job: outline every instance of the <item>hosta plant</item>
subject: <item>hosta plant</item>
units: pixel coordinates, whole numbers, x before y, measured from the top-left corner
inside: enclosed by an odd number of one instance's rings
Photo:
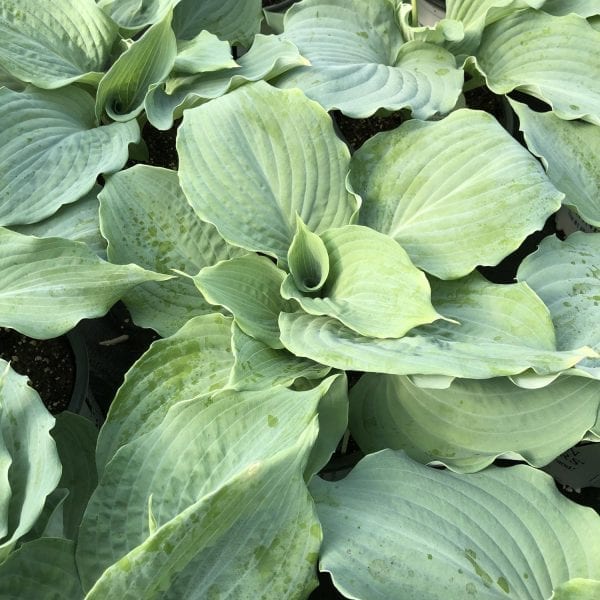
[[[317,585],[317,570],[330,572],[335,586],[348,598],[510,598],[535,600],[597,598],[600,584],[600,521],[596,512],[565,499],[541,468],[578,442],[600,440],[600,234],[549,235],[523,260],[513,254],[565,204],[590,225],[600,226],[600,67],[591,48],[599,47],[598,1],[458,0],[447,3],[447,18],[431,28],[419,27],[413,4],[388,0],[302,0],[264,26],[259,0],[192,0],[43,2],[0,0],[0,324],[40,339],[61,335],[82,319],[103,315],[121,298],[137,324],[161,335],[128,372],[97,436],[84,421],[66,413],[54,422],[9,363],[0,363],[0,596],[10,598],[307,598]],[[358,123],[399,113],[402,125],[374,135],[352,153],[333,123],[339,112]],[[464,91],[486,87],[519,121],[523,139],[518,141],[489,113],[467,107]],[[177,169],[148,165],[145,139],[161,130],[176,138]],[[350,434],[364,456],[344,480],[319,476],[334,469]],[[492,267],[511,256],[512,283],[498,283]]]

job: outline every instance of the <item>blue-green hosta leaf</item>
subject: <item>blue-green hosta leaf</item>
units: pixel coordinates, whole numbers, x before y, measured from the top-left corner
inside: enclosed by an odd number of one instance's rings
[[[203,30],[191,40],[182,40],[177,42],[177,55],[175,60],[174,69],[177,73],[197,74],[233,68],[239,66],[233,59],[229,42],[221,40],[216,36],[207,31]]]
[[[27,225],[17,225],[10,228],[15,231],[29,236],[44,237],[58,237],[83,242],[95,253],[101,258],[106,259],[106,241],[100,232],[99,219],[99,208],[98,195],[102,188],[96,183],[92,189],[75,203],[68,204],[63,206],[51,216],[39,222]]]
[[[50,89],[62,87],[77,81],[96,85],[107,66],[111,49],[118,36],[118,27],[97,6],[93,0],[78,0],[75,8],[71,0],[55,0],[50,3],[33,0],[0,0],[0,65],[13,76],[41,88]]]
[[[463,71],[457,68],[454,56],[439,46],[419,41],[405,42],[396,24],[394,4],[386,0],[363,1],[359,0],[305,0],[291,7],[285,16],[283,37],[293,42],[310,62],[311,66],[295,70],[278,80],[277,85],[285,87],[299,87],[311,98],[317,101],[327,110],[338,109],[350,117],[361,118],[370,116],[382,108],[394,111],[409,107],[414,117],[426,119],[437,113],[445,114],[455,106],[463,85]]]
[[[580,578],[576,578],[558,586],[555,590],[550,600],[594,600],[600,596],[600,581]]]
[[[6,225],[34,223],[54,214],[61,205],[71,203],[81,198],[92,189],[99,174],[117,171],[123,167],[128,158],[128,145],[140,140],[139,126],[135,120],[125,123],[115,123],[99,127],[96,123],[93,98],[82,89],[73,86],[57,90],[46,91],[30,88],[20,93],[0,87],[0,128],[3,132],[0,148],[0,224]]]
[[[100,213],[102,232],[109,243],[108,255],[111,262],[119,264],[134,263],[142,267],[170,275],[173,269],[192,275],[203,267],[243,252],[227,244],[212,225],[200,221],[186,200],[181,190],[176,172],[156,167],[138,165],[109,177],[100,195]],[[201,296],[190,279],[182,276],[163,282],[151,282],[138,286],[122,296],[136,324],[155,329],[164,337],[173,334],[193,316],[216,311]]]
[[[531,152],[540,157],[546,168],[548,176],[555,186],[567,196],[562,202],[574,209],[586,222],[600,227],[600,127],[586,122],[576,120],[568,121],[558,118],[553,112],[539,113],[529,109],[526,105],[509,99],[511,105],[519,118],[520,128],[524,133],[526,142]]]
[[[284,349],[274,349],[244,333],[238,326],[234,324],[232,335],[232,349],[235,360],[226,387],[238,390],[257,390],[279,385],[289,387],[297,378],[305,378],[311,380],[317,380],[326,376],[332,368],[301,357],[297,357]]]
[[[232,314],[240,328],[247,334],[275,349],[283,347],[279,338],[278,316],[282,311],[293,310],[293,304],[283,299],[279,292],[285,273],[266,257],[253,254],[248,255],[220,262],[211,267],[205,267],[192,279],[209,303],[222,306]]]
[[[32,528],[43,509],[46,497],[57,487],[61,473],[61,466],[55,443],[49,432],[54,425],[54,419],[44,406],[38,394],[27,383],[27,378],[16,373],[5,360],[0,360],[0,563],[5,559],[20,538]]]
[[[61,598],[67,600],[79,600],[83,598],[83,592],[76,569],[74,549],[74,543],[70,540],[58,538],[42,538],[25,544],[9,556],[7,560],[0,565],[0,597],[4,600],[48,600]]]
[[[182,401],[219,390],[227,384],[234,358],[231,349],[231,320],[219,314],[211,314],[193,318],[175,334],[168,338],[156,341],[150,347],[126,374],[124,382],[117,392],[99,436],[96,454],[96,461],[100,474],[104,469],[106,464],[120,447],[140,437],[160,424],[170,407]]]
[[[415,267],[402,247],[390,237],[367,227],[354,225],[324,231],[320,236],[329,258],[329,274],[319,290],[307,293],[297,289],[294,275],[288,275],[282,286],[282,294],[284,298],[296,300],[307,313],[315,315],[327,315],[337,319],[351,329],[362,335],[380,338],[398,338],[416,326],[432,322],[440,317],[431,304],[431,293],[429,283],[423,272]]]
[[[527,235],[541,228],[548,217],[558,210],[563,195],[551,184],[538,162],[487,113],[462,108],[439,122],[408,121],[394,131],[381,133],[369,140],[354,154],[351,164],[350,181],[354,190],[363,197],[360,219],[361,223],[387,234],[400,243],[417,266],[443,279],[457,278],[469,273],[478,265],[494,265],[520,245]]]
[[[203,497],[160,528],[150,537],[105,571],[86,597],[90,600],[103,600],[110,597],[127,598],[204,600],[208,598],[282,598],[300,600],[307,597],[316,585],[315,569],[321,538],[321,531],[312,502],[302,479],[302,464],[312,441],[316,427],[314,423],[290,447],[247,466],[213,492]]]
[[[178,0],[97,0],[98,5],[122,29],[136,31],[153,24],[159,21]]]
[[[220,96],[248,82],[271,79],[290,69],[307,63],[292,43],[275,36],[268,36],[257,34],[249,51],[238,59],[236,68],[227,67],[221,70],[188,76],[173,75],[162,85],[152,86],[145,102],[145,106],[148,119],[156,128],[163,130],[171,128],[175,118],[181,118],[184,109],[193,107]]]
[[[480,71],[485,75],[488,87],[497,94],[504,94],[516,89],[532,95],[550,104],[558,117],[570,120],[580,118],[600,126],[600,64],[587,49],[600,45],[600,32],[594,30],[584,18],[576,15],[557,17],[538,11],[526,10],[500,20],[485,29],[480,46],[476,53],[476,63]]]
[[[70,330],[81,319],[102,316],[128,290],[142,282],[168,280],[170,276],[151,272],[135,265],[114,265],[103,261],[82,243],[60,238],[35,239],[0,227],[0,325],[13,328],[30,337],[45,339],[61,335]]]
[[[226,390],[198,397],[172,406],[161,423],[153,430],[120,448],[105,468],[98,487],[91,500],[83,520],[78,541],[78,565],[85,587],[89,588],[104,571],[127,554],[146,564],[153,560],[151,555],[140,556],[165,534],[163,528],[178,536],[183,534],[189,512],[203,511],[224,488],[241,478],[260,472],[279,456],[283,458],[291,449],[302,464],[294,463],[300,477],[318,430],[316,418],[320,401],[336,380],[335,375],[309,391],[297,392],[281,387],[245,392]],[[252,526],[244,528],[245,514],[241,509],[246,504],[251,512],[256,506],[251,493],[240,491],[220,532],[217,514],[211,521],[219,533],[209,550],[207,540],[196,540],[188,550],[186,562],[205,575],[204,589],[205,597],[215,575],[209,572],[212,561],[238,560],[239,552],[251,555],[255,545],[254,537],[262,535]],[[274,525],[264,536],[263,546],[278,545],[273,538],[280,533],[275,525],[282,513],[286,515],[284,488],[289,485],[298,497],[298,487],[288,471],[288,480],[273,481],[269,497],[279,508],[269,506]],[[230,569],[224,569],[223,574],[233,585],[242,575],[261,578],[260,569],[255,568],[232,579]],[[294,502],[297,520],[307,523],[312,520],[305,509]],[[142,578],[157,576],[156,569],[133,569]],[[175,585],[175,572],[185,570],[186,564],[171,565],[168,569],[175,569],[170,586]],[[231,548],[232,539],[226,533],[234,528],[238,551]],[[152,530],[149,524],[148,499],[152,496]],[[107,581],[120,577],[115,568]],[[179,563],[182,557],[174,553],[172,559]],[[110,530],[120,532],[119,536],[108,535]],[[220,506],[230,504],[225,496]]]
[[[203,30],[211,32],[223,40],[228,40],[233,45],[240,44],[246,48],[250,46],[255,35],[259,33],[261,21],[263,17],[261,0],[203,0],[199,2],[195,0],[179,0],[174,8],[173,21],[173,28],[178,39],[191,40]]]
[[[117,59],[99,83],[96,99],[96,115],[100,119],[105,112],[114,121],[129,121],[138,115],[143,109],[145,97],[151,85],[164,81],[174,66],[177,50],[176,39],[171,27],[172,14],[169,10],[160,21],[153,25]]]
[[[599,579],[600,573],[600,520],[594,510],[574,504],[559,493],[551,477],[530,467],[521,465],[510,468],[491,467],[481,473],[461,475],[424,466],[397,452],[387,450],[364,458],[349,476],[339,482],[329,483],[315,479],[311,486],[324,536],[319,568],[331,572],[335,585],[348,597],[367,600],[387,600],[394,598],[441,600],[464,598],[543,600],[550,598],[554,589],[573,578]]]
[[[568,3],[563,0],[546,0],[543,6],[544,12],[559,16],[568,15],[566,14],[574,13],[584,17],[589,17],[597,15],[600,15],[600,0],[570,0]]]
[[[446,389],[426,389],[415,385],[406,377],[367,373],[351,390],[350,427],[353,436],[365,454],[387,448],[405,450],[411,457],[421,462],[439,461],[458,472],[473,472],[485,468],[500,456],[508,454],[524,459],[534,466],[543,466],[580,441],[594,425],[600,404],[600,382],[579,377],[563,377],[541,389],[520,389],[507,378],[477,380],[456,380]]]
[[[429,42],[442,45],[446,41],[460,42],[464,37],[464,27],[461,22],[450,19],[441,19],[432,26],[413,26],[412,21],[412,6],[408,3],[401,3],[398,8],[398,24],[404,40],[417,40],[425,42]]]
[[[358,206],[358,199],[346,190],[345,184],[350,158],[349,150],[335,134],[331,119],[321,107],[309,100],[298,90],[277,90],[262,81],[240,88],[229,94],[186,112],[176,142],[180,160],[179,176],[183,191],[197,214],[204,220],[213,223],[227,241],[244,248],[271,254],[284,262],[296,228],[296,213],[314,233],[349,224]]]
[[[279,320],[282,343],[293,353],[339,369],[404,375],[418,374],[479,379],[516,374],[532,367],[539,374],[556,373],[573,366],[586,357],[595,354],[588,347],[560,352],[556,350],[554,328],[547,308],[526,284],[498,285],[487,282],[480,276],[474,274],[467,278],[455,281],[437,281],[432,284],[432,299],[434,307],[447,318],[454,319],[457,323],[443,321],[418,327],[399,339],[377,339],[359,335],[332,318],[308,315],[304,313],[283,313]]]
[[[600,233],[590,234],[576,232],[563,241],[555,237],[550,237],[543,240],[538,250],[523,261],[516,278],[527,283],[539,296],[549,308],[556,330],[558,349],[569,350],[585,345],[590,346],[600,353]],[[589,358],[576,365],[578,369],[596,378],[600,378],[600,358]]]

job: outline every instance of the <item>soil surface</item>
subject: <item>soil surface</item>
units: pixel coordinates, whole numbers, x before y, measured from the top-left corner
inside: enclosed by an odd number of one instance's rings
[[[13,369],[20,374],[28,377],[33,388],[37,391],[45,405],[51,413],[56,414],[66,409],[70,401],[75,381],[75,362],[69,342],[65,336],[46,340],[36,340],[22,335],[14,330],[6,328],[0,328],[0,357],[10,362]]]
[[[364,119],[355,119],[348,117],[337,111],[332,111],[331,115],[336,125],[340,135],[349,147],[352,153],[365,143],[364,142],[377,133],[394,129],[400,125],[404,119],[399,111],[388,116],[374,116]]]

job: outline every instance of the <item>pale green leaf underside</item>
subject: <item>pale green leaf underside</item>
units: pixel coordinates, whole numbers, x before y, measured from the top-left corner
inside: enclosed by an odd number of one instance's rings
[[[98,0],[98,6],[102,8],[122,29],[129,30],[138,30],[148,25],[156,23],[169,9],[178,0]]]
[[[563,0],[546,0],[543,6],[544,13],[545,12],[559,16],[574,13],[586,17],[590,17],[596,15],[600,15],[600,0],[570,0],[566,2]]]
[[[334,484],[315,479],[311,486],[324,536],[319,568],[331,572],[336,586],[349,597],[374,600],[394,598],[440,600],[451,598],[513,598],[521,600],[549,599],[554,588],[573,578],[598,579],[600,571],[600,521],[594,511],[571,502],[559,493],[551,477],[526,465],[507,468],[490,467],[478,474],[459,475],[426,467],[395,451],[387,450],[364,458],[347,478]]]
[[[361,223],[387,234],[400,243],[417,266],[443,279],[457,278],[469,273],[478,265],[494,265],[520,245],[527,235],[541,228],[548,217],[558,209],[563,196],[549,181],[538,162],[524,149],[487,113],[462,108],[439,122],[408,121],[395,130],[379,134],[366,142],[354,155],[351,162],[350,182],[353,188],[363,199],[360,216]]]
[[[541,158],[546,168],[548,176],[555,186],[566,195],[563,203],[574,209],[587,223],[600,227],[600,126],[577,120],[568,121],[558,118],[553,112],[539,113],[529,109],[526,105],[509,99],[511,105],[519,118],[520,128],[524,133],[528,148],[537,156]]]
[[[33,0],[0,0],[0,65],[16,78],[42,88],[50,89],[62,87],[77,81],[96,84],[107,65],[112,46],[118,35],[118,28],[96,5],[93,0],[77,0],[76,9],[70,0],[55,0],[50,3]]]
[[[230,45],[227,41],[219,40],[219,38],[205,30],[203,30],[191,40],[182,40],[177,42],[177,55],[175,60],[174,69],[177,73],[185,73],[192,74],[208,72],[237,67],[237,63],[233,59]]]
[[[280,387],[265,390],[241,392],[226,390],[172,405],[162,422],[152,430],[120,448],[105,468],[98,487],[91,500],[82,524],[78,545],[78,563],[85,587],[90,587],[103,570],[148,539],[148,496],[153,493],[153,514],[159,528],[182,515],[203,498],[207,500],[219,489],[248,469],[257,469],[276,455],[295,446],[308,432],[312,431],[309,449],[316,435],[315,418],[319,401],[337,378],[332,377],[307,392],[296,392]],[[119,536],[110,536],[108,527],[123,533]],[[174,490],[172,494],[159,493],[164,489]],[[251,495],[246,502],[252,505]]]
[[[59,237],[85,243],[91,250],[101,258],[106,259],[106,241],[100,233],[99,218],[99,209],[98,194],[102,188],[95,183],[92,189],[75,203],[68,204],[63,206],[51,216],[41,221],[28,225],[18,225],[10,228],[15,231],[29,236],[44,237]]]
[[[172,268],[193,276],[203,267],[239,254],[240,250],[225,243],[213,226],[200,221],[186,200],[181,190],[176,172],[156,167],[138,165],[109,177],[99,197],[102,233],[109,243],[108,255],[111,262],[119,264],[133,263],[160,273],[173,274]],[[164,282],[152,282],[141,285],[126,293],[123,298],[136,324],[155,329],[164,337],[173,334],[192,317],[216,311],[202,297],[190,279],[181,276]]]
[[[175,118],[181,118],[184,109],[193,107],[220,96],[248,82],[271,79],[290,69],[300,65],[305,65],[307,61],[300,55],[297,48],[290,42],[275,36],[258,34],[254,39],[251,47],[247,53],[237,59],[237,66],[231,69],[231,65],[214,72],[212,68],[207,72],[191,75],[173,73],[164,85],[152,86],[145,101],[146,112],[150,122],[159,129],[165,130],[171,127]]]
[[[216,35],[221,39],[230,41],[233,45],[240,44],[246,48],[250,46],[255,35],[259,33],[261,21],[263,17],[262,12],[261,0],[204,0],[200,3],[196,0],[180,0],[175,7],[173,17],[173,28],[178,39],[191,40],[204,29]]]
[[[312,294],[299,291],[294,282],[294,278],[289,274],[282,287],[282,296],[295,299],[308,314],[331,316],[361,335],[383,338],[400,337],[414,327],[434,321],[440,317],[431,304],[431,290],[425,275],[414,266],[401,246],[390,237],[367,227],[349,225],[342,228],[331,229],[321,234],[329,259],[329,274],[323,285],[317,292]]]
[[[277,385],[290,386],[297,378],[305,378],[311,380],[316,380],[325,377],[331,369],[314,361],[295,356],[284,349],[274,349],[244,333],[238,326],[234,324],[232,335],[232,348],[235,359],[227,386],[238,391],[266,389]]]
[[[556,330],[558,348],[567,351],[587,344],[600,353],[600,234],[589,234],[578,232],[561,241],[555,237],[550,237],[543,240],[536,252],[525,259],[518,270],[517,278],[521,281],[525,281],[540,297],[549,308]],[[600,378],[600,358],[589,358],[577,366],[596,378]]]
[[[596,600],[600,595],[600,581],[580,578],[575,578],[557,587],[554,592],[550,600]]]
[[[312,65],[296,70],[281,78],[276,84],[285,87],[298,87],[327,110],[338,109],[350,117],[361,118],[370,116],[380,109],[397,110],[408,107],[415,117],[426,119],[437,113],[444,114],[454,108],[462,87],[464,73],[456,67],[455,57],[441,47],[418,41],[405,43],[397,26],[393,3],[384,1],[371,2],[339,0],[305,0],[290,9],[285,16],[283,36],[293,42]]]
[[[119,448],[150,431],[161,423],[170,407],[180,402],[208,393],[213,393],[226,385],[234,359],[231,349],[231,320],[219,314],[212,314],[193,318],[175,334],[168,338],[156,341],[129,370],[111,405],[107,418],[100,432],[96,455],[98,470],[101,474],[106,464]]]
[[[123,53],[119,56],[99,83],[96,99],[96,115],[100,119],[105,112],[114,121],[127,121],[135,117],[142,111],[144,100],[150,86],[164,81],[174,65],[177,52],[176,38],[171,28],[171,14],[170,10],[160,21],[153,25]]]
[[[456,320],[458,324],[442,321],[416,328],[400,339],[378,339],[360,336],[332,318],[313,316],[302,313],[282,314],[279,321],[282,343],[293,353],[340,369],[404,375],[420,374],[479,379],[519,373],[531,367],[540,374],[554,373],[569,368],[592,352],[587,348],[564,352],[556,352],[554,329],[547,309],[541,301],[527,286],[490,284],[478,275],[461,280],[446,282],[436,281],[432,286],[433,307],[446,317]]]
[[[286,274],[269,259],[252,253],[248,255],[221,262],[211,267],[205,267],[192,279],[207,301],[212,304],[222,306],[234,316],[237,324],[247,334],[273,348],[282,348],[279,336],[278,318],[281,311],[292,310],[293,304],[280,297],[279,290]]]
[[[213,492],[192,504],[104,572],[87,597],[91,600],[103,600],[107,598],[133,598],[130,592],[134,590],[135,597],[148,598],[203,600],[210,598],[282,598],[300,600],[307,597],[316,585],[315,568],[322,534],[312,501],[301,476],[303,464],[316,432],[314,421],[294,442],[278,453],[246,466]]]
[[[15,372],[6,361],[0,359],[0,484],[0,563],[5,559],[20,538],[32,528],[42,511],[46,497],[55,489],[60,479],[61,467],[55,443],[49,432],[54,425],[54,419],[46,409],[36,391],[28,385],[28,379]]]
[[[72,600],[79,600],[84,597],[77,573],[74,556],[74,543],[70,540],[55,538],[43,538],[25,544],[12,554],[5,562],[0,565],[0,597],[4,600],[34,600],[62,598]]]
[[[82,243],[58,238],[38,239],[0,228],[0,325],[13,328],[28,336],[45,339],[58,336],[70,330],[81,319],[102,316],[129,289],[142,282],[167,280],[169,276],[151,272],[134,265],[113,265],[100,259]]]
[[[516,89],[528,93],[549,103],[558,117],[566,119],[582,119],[600,125],[600,63],[589,50],[600,45],[600,32],[594,30],[584,18],[574,15],[555,17],[539,11],[526,10],[501,20],[489,26],[484,32],[481,45],[476,53],[477,65],[486,78],[488,87],[497,94],[504,94]]]
[[[297,213],[310,230],[316,233],[349,223],[357,207],[357,199],[345,189],[345,182],[350,156],[348,149],[335,134],[331,120],[325,111],[297,90],[277,90],[262,81],[243,87],[203,105],[187,111],[178,133],[177,144],[180,160],[179,176],[183,191],[197,214],[204,220],[213,223],[227,241],[244,248],[274,255],[285,262],[289,246],[295,233]]]
[[[46,91],[29,88],[20,94],[4,88],[0,88],[0,128],[3,133],[0,145],[0,223],[6,225],[34,223],[54,214],[61,205],[71,203],[81,198],[92,189],[99,174],[117,171],[123,167],[128,158],[128,144],[139,141],[139,126],[135,120],[127,123],[114,123],[97,128],[94,113],[94,102],[91,96],[81,89],[73,86],[59,90]]]
[[[419,462],[440,461],[457,472],[478,472],[504,454],[518,455],[534,466],[543,466],[580,441],[594,425],[600,402],[600,382],[579,377],[563,377],[543,388],[530,390],[518,388],[507,377],[482,380],[455,380],[448,389],[428,389],[416,386],[406,377],[374,374],[368,373],[351,389],[350,426],[354,438],[366,454],[386,448],[402,449]]]

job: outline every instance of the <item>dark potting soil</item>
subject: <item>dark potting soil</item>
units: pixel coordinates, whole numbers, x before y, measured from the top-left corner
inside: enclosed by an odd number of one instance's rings
[[[33,388],[37,391],[45,405],[51,413],[56,414],[66,409],[70,401],[75,382],[75,360],[69,342],[65,336],[46,340],[36,340],[25,336],[11,329],[5,328],[0,328],[0,357],[10,362],[13,369],[20,374],[28,377]]]
[[[364,119],[355,119],[348,117],[337,111],[332,111],[331,115],[342,137],[349,147],[352,152],[356,151],[364,142],[377,133],[394,129],[400,125],[404,119],[399,112],[392,114],[388,116],[380,117],[375,116]]]
[[[153,166],[157,166],[175,170],[178,168],[178,157],[176,149],[176,139],[177,131],[180,121],[175,123],[173,127],[166,131],[158,130],[147,122],[143,129],[142,136],[146,143],[148,150],[148,159],[147,163]]]

